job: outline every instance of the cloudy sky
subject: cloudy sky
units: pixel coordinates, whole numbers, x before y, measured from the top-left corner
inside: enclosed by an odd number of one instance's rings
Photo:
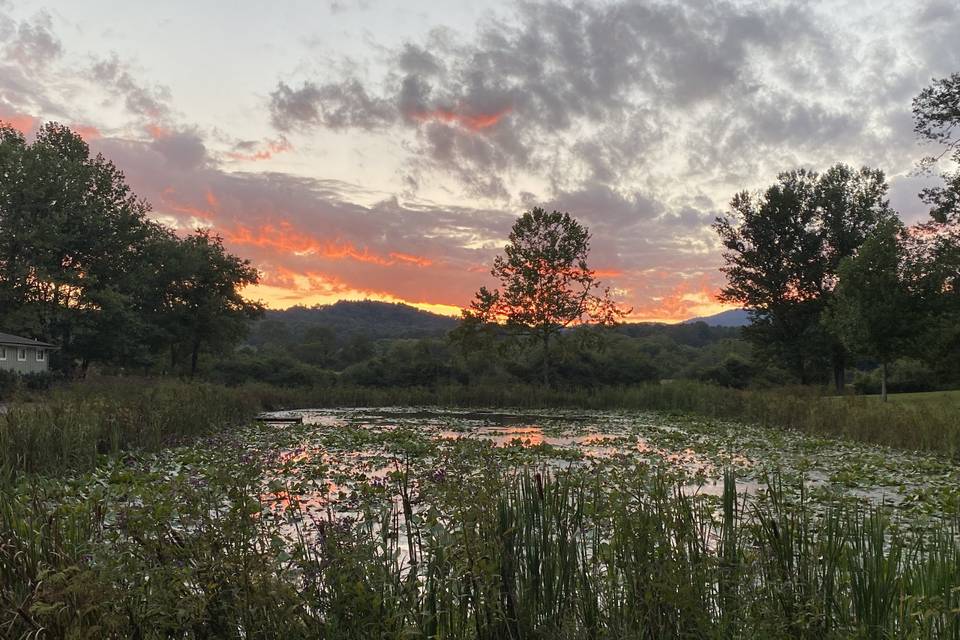
[[[159,2],[0,0],[0,118],[29,133],[47,119],[69,124],[124,171],[135,191],[152,203],[154,217],[185,231],[198,226],[212,227],[235,253],[250,258],[262,272],[262,284],[248,293],[274,307],[364,298],[403,301],[440,312],[455,313],[489,277],[488,268],[518,214],[535,205],[570,211],[593,231],[591,263],[640,319],[675,320],[717,311],[720,255],[710,224],[736,191],[767,186],[780,171],[801,167],[824,169],[837,162],[880,167],[892,181],[891,201],[909,223],[925,215],[915,195],[924,181],[910,173],[924,152],[911,131],[910,100],[930,80],[960,70],[960,4],[952,0],[738,2],[705,0],[549,2],[379,0],[171,1]]]

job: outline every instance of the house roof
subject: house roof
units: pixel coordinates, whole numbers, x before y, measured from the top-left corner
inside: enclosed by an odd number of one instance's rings
[[[35,340],[14,335],[0,332],[0,345],[27,346],[40,346],[52,348],[56,346],[48,343]]]

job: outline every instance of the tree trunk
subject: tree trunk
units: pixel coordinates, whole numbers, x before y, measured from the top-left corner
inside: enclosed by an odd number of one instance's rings
[[[845,366],[846,354],[845,349],[841,346],[835,346],[832,353],[832,364],[835,390],[838,394],[843,395],[845,388]]]
[[[544,354],[543,355],[543,383],[545,387],[549,387],[550,383],[549,368],[550,370],[549,351],[549,333],[545,333],[543,337]]]
[[[797,363],[797,373],[799,377],[801,385],[806,386],[809,382],[809,381],[805,364],[806,364],[803,356],[798,356]]]
[[[191,353],[191,359],[190,376],[192,379],[195,375],[197,370],[199,350],[200,346],[200,341],[194,341]]]
[[[887,401],[887,363],[885,360],[882,365],[881,380],[881,391],[882,401],[885,402]]]

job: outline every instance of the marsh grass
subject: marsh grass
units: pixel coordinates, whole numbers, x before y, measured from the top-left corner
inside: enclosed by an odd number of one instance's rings
[[[198,638],[464,638],[960,638],[960,556],[957,523],[936,521],[911,534],[888,508],[842,502],[814,508],[796,487],[787,490],[776,477],[755,499],[740,495],[730,473],[720,500],[693,494],[659,475],[637,469],[619,476],[615,483],[592,473],[559,472],[551,475],[530,470],[492,467],[481,470],[481,481],[413,479],[404,467],[391,477],[398,494],[403,483],[421,486],[413,513],[403,500],[366,506],[355,518],[311,521],[294,510],[287,514],[297,534],[284,534],[283,523],[267,520],[257,502],[258,470],[241,462],[211,469],[203,482],[178,481],[164,487],[148,481],[122,489],[139,497],[118,509],[107,494],[55,496],[56,490],[39,486],[30,492],[0,492],[0,633],[3,637]]]
[[[104,455],[116,455],[129,450],[152,451],[247,422],[259,411],[295,407],[425,406],[507,408],[634,409],[700,415],[914,450],[933,451],[953,457],[960,455],[960,416],[951,400],[883,403],[864,397],[834,398],[809,389],[785,389],[766,391],[739,391],[691,382],[588,389],[550,389],[536,386],[405,388],[382,389],[338,386],[291,390],[257,383],[236,387],[158,379],[110,378],[94,382],[82,383],[33,398],[31,402],[13,404],[0,418],[0,484],[25,473],[50,473],[93,468]]]

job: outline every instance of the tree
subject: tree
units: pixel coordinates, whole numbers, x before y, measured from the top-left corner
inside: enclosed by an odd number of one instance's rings
[[[91,156],[87,143],[68,128],[52,122],[41,127],[32,145],[16,129],[0,124],[0,323],[5,329],[55,342],[60,347],[54,364],[68,373],[78,365],[84,373],[91,362],[112,363],[124,366],[147,366],[157,352],[168,347],[175,356],[178,346],[190,350],[193,371],[201,346],[223,346],[242,337],[247,319],[257,314],[261,306],[243,299],[239,289],[257,281],[257,273],[248,263],[225,252],[220,239],[203,232],[181,239],[173,231],[147,218],[151,206],[132,192],[120,170],[101,155]]]
[[[942,172],[944,186],[923,189],[920,196],[930,207],[931,220],[915,227],[909,237],[908,272],[923,315],[922,356],[936,369],[954,379],[960,378],[960,73],[935,81],[913,100],[915,131],[920,137],[941,146],[941,152],[921,160],[921,168],[928,170],[948,157],[955,170]]]
[[[578,322],[590,322],[601,325],[613,325],[629,312],[618,307],[611,298],[609,289],[602,289],[594,271],[587,266],[590,241],[589,230],[566,213],[555,211],[548,213],[543,208],[535,208],[520,217],[513,226],[503,255],[496,257],[491,273],[500,280],[500,288],[492,290],[481,287],[470,307],[463,312],[464,327],[478,327],[502,322],[512,334],[526,337],[542,345],[543,358],[542,371],[544,385],[550,385],[550,343],[566,328]]]
[[[724,268],[728,283],[721,291],[721,300],[738,303],[749,310],[752,322],[745,332],[761,352],[783,360],[804,384],[810,381],[811,367],[822,361],[829,361],[837,391],[843,391],[846,353],[841,340],[830,333],[819,320],[837,281],[837,271],[842,260],[854,254],[866,237],[882,224],[896,216],[886,200],[887,185],[882,171],[865,168],[856,170],[839,163],[821,175],[804,169],[780,174],[776,183],[760,194],[739,193],[731,201],[731,215],[718,218],[714,226],[724,247]]]
[[[824,321],[852,352],[877,359],[881,364],[881,392],[883,400],[887,400],[887,376],[889,363],[904,353],[914,333],[913,303],[904,273],[904,251],[901,239],[903,228],[899,221],[891,220],[881,225],[863,244],[856,256],[844,258],[839,269],[839,283],[824,315]]]
[[[913,113],[916,133],[921,137],[942,146],[942,150],[939,154],[924,159],[920,164],[928,169],[948,155],[955,164],[960,165],[960,72],[936,81],[932,85],[924,89],[913,101]],[[931,216],[937,222],[944,223],[950,221],[960,223],[960,166],[952,172],[943,172],[944,186],[924,189],[920,197],[931,206]]]
[[[179,246],[180,256],[179,265],[172,270],[175,276],[170,286],[170,301],[167,323],[175,342],[171,345],[172,353],[177,353],[181,350],[188,352],[190,357],[189,369],[191,377],[197,373],[199,355],[202,349],[215,350],[234,344],[246,335],[250,321],[263,315],[263,305],[247,300],[242,295],[242,288],[258,282],[259,274],[248,260],[241,259],[226,252],[221,238],[204,229],[198,231],[182,240]]]
[[[131,192],[121,171],[100,155],[91,158],[88,144],[63,125],[48,123],[40,129],[32,146],[14,129],[0,126],[0,304],[0,320],[12,330],[19,330],[56,342],[61,348],[58,355],[61,366],[69,370],[76,361],[84,367],[94,360],[119,356],[136,340],[137,323],[128,315],[131,300],[140,294],[140,276],[151,268],[139,259],[138,251],[152,225],[145,217],[150,207]]]

